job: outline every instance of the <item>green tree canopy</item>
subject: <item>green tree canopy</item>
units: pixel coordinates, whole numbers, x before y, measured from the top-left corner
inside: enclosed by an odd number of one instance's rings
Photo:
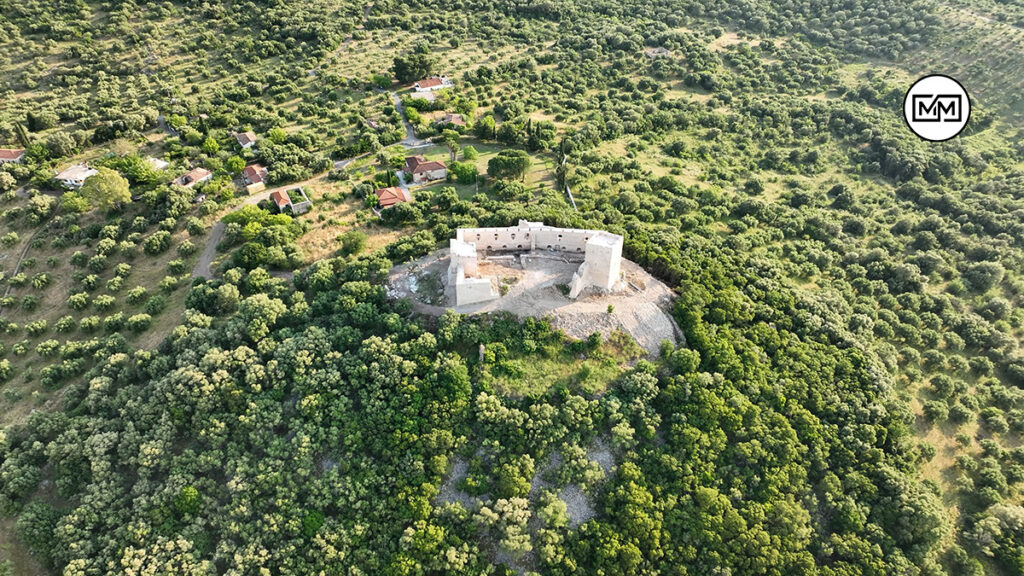
[[[128,181],[114,170],[104,167],[99,167],[96,174],[86,179],[81,189],[82,196],[87,199],[92,206],[106,210],[114,209],[131,200],[131,196]]]

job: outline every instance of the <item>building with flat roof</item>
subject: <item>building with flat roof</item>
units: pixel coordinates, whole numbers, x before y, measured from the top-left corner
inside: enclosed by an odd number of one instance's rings
[[[86,179],[98,173],[98,171],[85,164],[76,164],[56,174],[54,178],[67,188],[72,189],[78,189],[82,187]]]

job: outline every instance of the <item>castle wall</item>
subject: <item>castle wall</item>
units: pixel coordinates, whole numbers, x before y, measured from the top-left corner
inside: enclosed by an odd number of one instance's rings
[[[621,236],[603,235],[592,239],[587,243],[585,251],[585,266],[580,269],[585,281],[589,284],[608,290],[612,289],[619,280],[621,275],[621,255],[623,244]]]
[[[460,305],[498,298],[489,279],[473,278],[477,273],[477,251],[501,252],[506,251],[545,250],[582,254],[586,259],[574,275],[570,287],[570,298],[575,298],[586,288],[592,286],[605,290],[612,290],[621,279],[621,257],[623,242],[622,237],[605,231],[557,228],[546,226],[542,223],[520,220],[516,227],[465,228],[457,230],[455,239],[450,242],[451,262],[449,268],[449,280],[456,283],[456,304]],[[484,287],[482,281],[487,281],[489,293],[484,298]]]
[[[482,278],[466,277],[461,267],[456,272],[455,279],[456,305],[462,305],[478,303],[496,299],[499,295],[491,278]]]
[[[456,273],[457,267],[462,266],[466,276],[474,276],[478,274],[478,259],[476,247],[472,242],[465,242],[458,239],[452,239],[450,242],[450,254],[449,275],[453,277]]]

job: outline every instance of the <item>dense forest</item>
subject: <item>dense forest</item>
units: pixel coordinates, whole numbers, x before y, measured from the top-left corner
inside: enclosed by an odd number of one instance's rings
[[[25,148],[25,161],[0,168],[0,574],[549,574],[1024,575],[1024,155],[1023,7],[1020,2],[608,0],[295,2],[29,0],[0,10],[0,148]],[[386,290],[391,267],[442,248],[460,226],[509,226],[521,219],[622,234],[627,256],[674,289],[673,316],[685,337],[646,357],[623,335],[572,340],[545,320],[500,314],[424,316]],[[974,98],[972,118],[962,136],[940,144],[922,142],[905,127],[901,114],[904,91],[922,70],[958,75]],[[392,185],[410,147],[449,164],[449,181],[415,189],[416,202],[378,211],[374,189]],[[277,212],[239,182],[253,163],[268,168],[267,191],[300,186],[311,193],[312,213]],[[86,161],[100,173],[79,190],[61,190],[53,173]],[[432,101],[416,98],[407,84],[437,73],[455,80]],[[199,166],[212,175],[193,189],[175,179]],[[241,147],[237,132],[258,134],[257,147]],[[465,126],[444,123],[446,112],[462,115]]]

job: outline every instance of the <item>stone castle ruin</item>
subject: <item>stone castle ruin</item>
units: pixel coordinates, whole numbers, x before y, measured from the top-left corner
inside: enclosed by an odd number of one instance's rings
[[[459,306],[498,299],[500,292],[497,278],[480,275],[478,261],[480,252],[493,254],[540,251],[554,251],[583,257],[583,262],[573,275],[569,288],[569,298],[575,299],[586,289],[591,288],[609,292],[617,290],[622,282],[621,258],[623,243],[622,236],[603,231],[560,228],[547,226],[542,223],[520,220],[517,226],[496,228],[470,228],[457,230],[456,238],[450,240],[450,262],[448,270],[448,286],[454,286],[455,304]]]

